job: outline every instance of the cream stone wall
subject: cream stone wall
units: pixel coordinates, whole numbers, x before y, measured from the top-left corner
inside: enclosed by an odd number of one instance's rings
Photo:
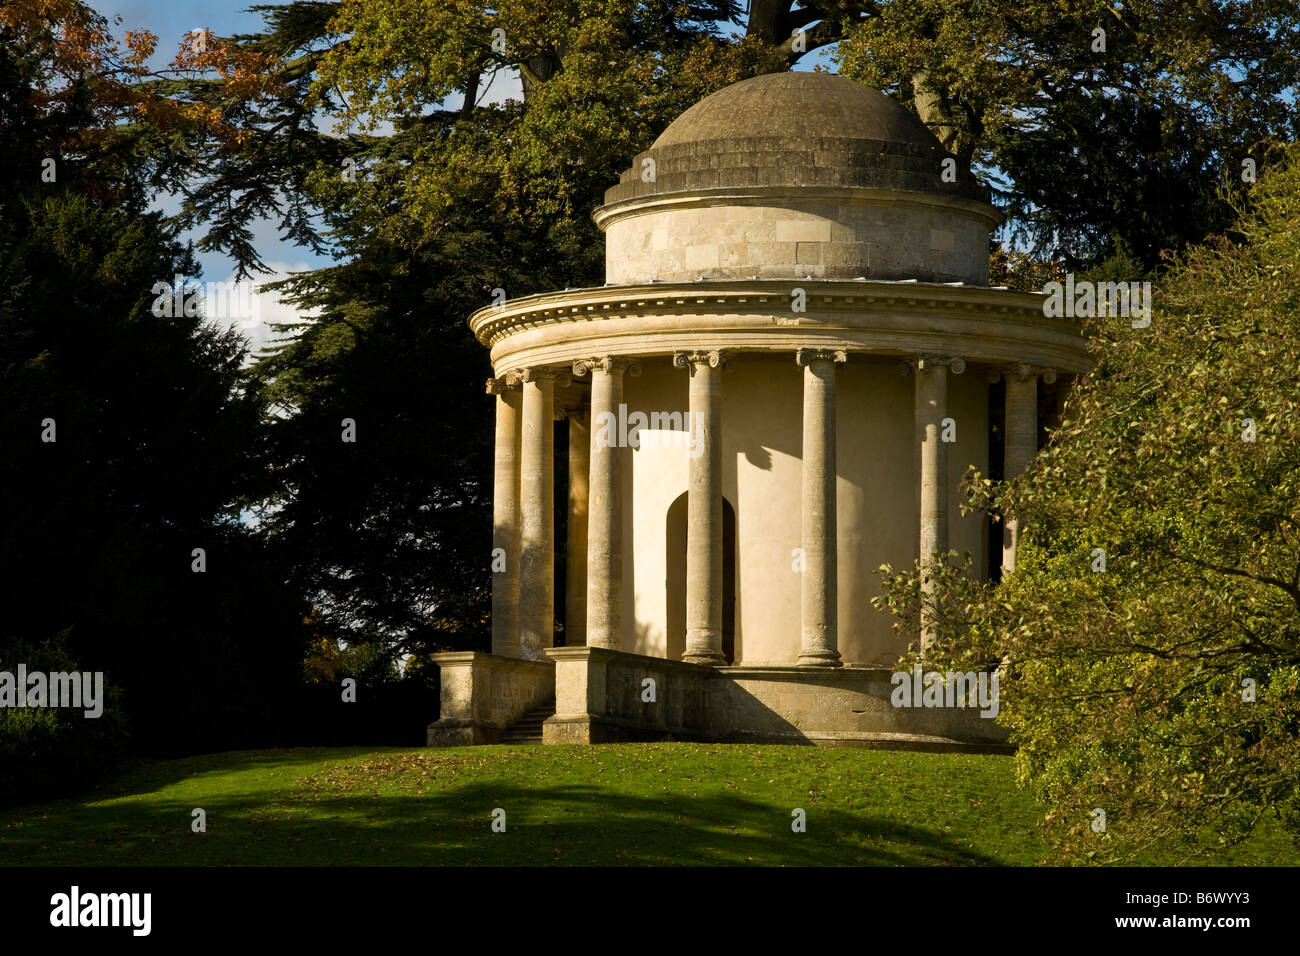
[[[905,194],[893,193],[886,199],[816,202],[801,201],[737,202],[726,205],[699,204],[648,211],[609,223],[606,236],[606,281],[621,284],[713,278],[783,277],[905,279],[987,285],[989,218],[923,196],[910,202]]]
[[[741,356],[723,374],[724,488],[737,509],[737,614],[736,661],[791,663],[798,654],[800,641],[800,579],[792,564],[801,540],[802,369],[796,365],[794,353],[766,356],[754,363]]]
[[[844,663],[893,663],[903,645],[892,632],[890,616],[872,607],[871,599],[879,593],[878,567],[886,562],[896,567],[912,564],[917,550],[918,514],[912,498],[917,482],[912,469],[913,377],[900,374],[900,361],[871,361],[870,357],[850,355],[848,362],[840,367],[837,425],[837,453],[839,477],[837,484],[839,593],[839,649]]]
[[[989,474],[988,441],[988,383],[984,368],[971,366],[961,375],[949,375],[949,414],[956,422],[956,442],[949,445],[948,457],[950,549],[960,553],[971,551],[977,576],[985,580],[988,574],[987,519],[981,512],[962,517],[961,511],[962,496],[959,492],[960,483],[969,466],[973,465],[985,476]]]
[[[717,669],[706,683],[708,732],[715,739],[731,741],[810,742],[821,745],[930,750],[1008,751],[1006,730],[974,707],[948,708],[894,707],[891,700],[891,671],[853,668],[827,669],[795,668],[754,670],[743,666]]]
[[[656,431],[642,431],[642,447],[630,453],[631,467],[624,470],[625,483],[624,538],[627,555],[635,555],[635,560],[624,560],[625,630],[624,651],[655,657],[668,657],[668,637],[666,520],[671,503],[686,490],[690,463],[680,440]],[[677,412],[685,419],[688,375],[664,359],[644,362],[641,375],[625,382],[625,401],[629,410]],[[677,646],[675,659],[680,660],[682,647]]]
[[[671,736],[704,737],[706,732],[705,683],[710,667],[591,647],[549,649],[547,654],[555,663],[556,713],[543,724],[544,743],[595,743],[622,740],[656,740]]]

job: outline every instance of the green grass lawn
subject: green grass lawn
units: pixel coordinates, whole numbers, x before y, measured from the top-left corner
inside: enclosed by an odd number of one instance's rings
[[[1032,865],[1048,858],[1036,826],[1041,813],[1026,794],[1014,789],[1010,757],[787,747],[675,743],[574,747],[495,747],[436,750],[314,749],[238,752],[136,764],[80,799],[0,810],[0,865],[661,865],[696,864],[821,865]],[[1295,863],[1295,853],[1284,840],[1260,837],[1213,862],[1222,864]],[[207,833],[191,832],[191,810],[206,810]],[[490,820],[496,807],[506,811],[506,832],[493,832]],[[806,810],[807,832],[791,832],[794,808]],[[1154,856],[1144,862],[1175,863]]]

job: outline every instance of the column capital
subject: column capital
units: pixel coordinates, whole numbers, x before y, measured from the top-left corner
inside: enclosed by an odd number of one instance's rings
[[[673,358],[674,367],[689,369],[690,375],[694,375],[696,369],[702,365],[706,365],[711,368],[725,368],[729,350],[721,349],[687,352],[675,352]]]
[[[805,367],[816,361],[828,361],[836,363],[845,363],[847,359],[847,351],[843,349],[819,349],[801,348],[796,351],[795,359],[798,366]]]
[[[1013,365],[1005,366],[990,373],[993,382],[1002,376],[1008,379],[1015,378],[1022,382],[1028,380],[1032,377],[1041,377],[1045,383],[1050,384],[1056,382],[1057,372],[1055,368],[1048,366],[1040,366],[1021,363]]]
[[[556,385],[565,386],[571,382],[572,376],[570,370],[546,366],[536,366],[522,369],[519,373],[521,381],[527,383],[549,381]]]
[[[633,377],[641,375],[641,365],[639,360],[616,356],[596,356],[594,357],[575,360],[572,365],[573,376],[582,377],[594,370],[608,372],[622,371]]]
[[[502,376],[486,379],[486,394],[498,395],[518,389],[522,383],[518,372],[510,372]]]
[[[904,363],[906,369],[920,372],[929,371],[946,366],[948,370],[957,375],[963,374],[966,369],[966,362],[964,358],[957,356],[927,353],[921,353]]]

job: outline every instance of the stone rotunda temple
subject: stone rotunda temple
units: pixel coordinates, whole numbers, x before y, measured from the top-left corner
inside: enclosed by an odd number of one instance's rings
[[[678,738],[925,747],[998,747],[1002,731],[971,709],[894,708],[889,679],[910,638],[893,633],[890,614],[872,608],[881,563],[900,568],[943,551],[970,552],[985,576],[1014,567],[1016,528],[959,512],[958,483],[969,464],[986,474],[1016,476],[1033,456],[1067,381],[1090,368],[1086,342],[1072,321],[1044,317],[1041,296],[988,287],[990,232],[1000,221],[980,183],[957,167],[920,120],[878,91],[827,73],[763,75],[725,88],[685,111],[623,175],[593,217],[606,235],[606,285],[506,300],[473,313],[469,326],[491,353],[496,414],[492,653],[441,653],[442,715],[429,729],[430,745],[542,738],[546,743]],[[556,464],[569,485],[566,541],[555,541]],[[567,417],[568,447],[556,462],[554,420]],[[564,594],[555,593],[557,544],[566,557]],[[554,647],[558,612],[566,646]]]

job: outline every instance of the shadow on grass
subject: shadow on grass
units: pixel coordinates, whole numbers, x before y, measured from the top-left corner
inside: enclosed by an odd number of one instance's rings
[[[379,755],[396,752],[407,752],[412,748],[359,746],[347,748],[331,747],[235,751],[196,755],[191,757],[158,759],[132,758],[124,762],[112,775],[72,801],[81,804],[136,795],[146,795],[180,783],[187,783],[239,773],[250,773],[301,766],[314,760],[319,764],[334,763],[368,755]]]
[[[95,807],[77,806],[42,819],[7,816],[0,832],[0,859],[7,865],[562,865],[995,865],[1002,862],[978,850],[956,846],[956,837],[878,816],[821,807],[809,801],[788,806],[740,795],[689,796],[669,793],[650,798],[582,785],[518,786],[504,781],[468,782],[422,795],[312,793],[304,790],[216,797],[206,805],[208,832],[196,835],[190,828],[192,806],[158,798]],[[791,832],[792,806],[807,810],[807,833]],[[506,832],[494,833],[490,825],[494,808],[506,810]]]

